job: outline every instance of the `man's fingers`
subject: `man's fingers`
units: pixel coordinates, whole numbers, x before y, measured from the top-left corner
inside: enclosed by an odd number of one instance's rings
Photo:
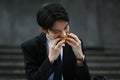
[[[71,38],[67,38],[66,43],[67,41],[70,45],[71,43],[71,46],[74,46],[77,42],[75,40]]]
[[[75,34],[71,33],[67,35],[71,37],[74,39],[74,40],[80,43],[81,43],[79,39]]]
[[[56,44],[62,39],[60,38],[56,38],[58,39],[54,39],[51,43],[51,45],[56,46]]]
[[[66,42],[71,46],[74,47],[78,47],[82,44],[79,42],[78,42],[71,38],[67,38]]]
[[[67,41],[66,41],[70,46],[74,46],[71,42]]]
[[[58,43],[56,46],[56,48],[61,48],[62,46],[65,42],[65,40],[62,40],[59,42]]]

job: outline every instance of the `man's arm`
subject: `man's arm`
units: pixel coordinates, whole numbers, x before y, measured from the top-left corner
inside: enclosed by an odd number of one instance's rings
[[[37,57],[39,57],[35,54],[38,54],[34,52],[36,52],[33,47],[34,46],[23,44],[22,45],[22,50],[24,54],[25,69],[28,80],[47,80],[48,78],[48,74],[49,76],[50,71],[52,68],[50,67],[52,67],[48,58],[48,56],[43,62],[39,63],[38,64],[38,60]]]
[[[79,63],[78,64],[76,60],[76,76],[77,80],[90,80],[89,70],[86,62],[86,59],[84,59],[84,61]]]
[[[83,46],[82,42],[75,34],[71,33],[67,35],[71,37],[68,37],[66,41],[70,46],[71,46],[76,58],[76,72],[75,70],[76,75],[77,76],[75,76],[77,80],[90,80],[89,72],[86,62],[85,55],[83,50]]]

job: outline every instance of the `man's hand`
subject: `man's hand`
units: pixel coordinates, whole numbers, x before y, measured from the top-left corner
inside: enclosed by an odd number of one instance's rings
[[[75,34],[71,33],[67,35],[69,36],[66,41],[70,46],[71,46],[76,57],[77,58],[83,58],[84,55],[83,54],[82,49],[81,42],[77,36]]]
[[[63,40],[60,39],[62,38],[58,38],[54,40],[53,40],[49,46],[49,53],[48,57],[51,63],[53,63],[58,57],[60,53],[60,50],[65,41]]]

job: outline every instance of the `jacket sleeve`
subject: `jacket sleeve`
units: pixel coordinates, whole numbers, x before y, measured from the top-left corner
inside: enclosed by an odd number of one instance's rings
[[[83,65],[77,65],[76,63],[76,79],[79,80],[90,80],[90,77],[88,68],[86,62],[86,60],[84,60],[82,64]]]
[[[77,80],[90,80],[90,74],[89,74],[89,70],[86,62],[86,57],[81,65],[78,65],[76,64],[76,78]],[[82,45],[82,51],[83,51],[83,53],[85,55],[84,50],[83,50],[83,42],[81,41],[81,45]],[[77,62],[76,62],[77,63]]]
[[[24,54],[25,69],[25,70],[27,77],[28,80],[47,80],[50,72],[51,70],[52,65],[50,63],[48,57],[42,62],[39,63],[36,53],[36,52],[33,46],[24,44],[22,44],[21,48],[22,46],[22,50]]]

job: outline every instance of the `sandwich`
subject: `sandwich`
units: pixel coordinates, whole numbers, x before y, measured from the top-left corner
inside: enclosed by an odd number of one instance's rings
[[[66,36],[61,39],[64,40],[66,43],[66,41],[68,37],[69,36]]]

